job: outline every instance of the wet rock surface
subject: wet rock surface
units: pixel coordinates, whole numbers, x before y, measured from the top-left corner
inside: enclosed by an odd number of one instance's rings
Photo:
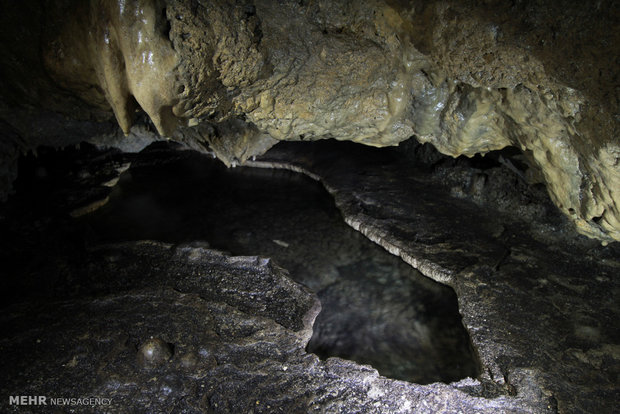
[[[381,378],[373,369],[336,358],[323,362],[304,350],[312,321],[318,309],[317,299],[282,276],[246,259],[227,258],[199,249],[187,270],[211,269],[214,263],[233,262],[220,276],[235,274],[237,281],[255,284],[257,272],[282,282],[291,299],[295,298],[306,312],[296,322],[302,327],[298,330],[289,329],[267,316],[261,316],[243,310],[244,306],[232,306],[225,300],[203,298],[201,294],[182,292],[153,282],[149,287],[91,298],[66,301],[16,305],[3,310],[2,325],[11,329],[11,334],[3,337],[1,345],[5,358],[2,362],[2,393],[13,392],[66,396],[97,396],[111,399],[110,405],[93,408],[93,412],[219,412],[223,413],[238,412],[270,413],[275,412],[441,412],[468,411],[495,412],[499,409],[513,412],[534,409],[529,403],[501,397],[490,400],[468,395],[468,387],[477,388],[476,381],[467,380],[451,386],[440,384],[422,386]],[[135,265],[146,270],[152,269],[151,259],[177,256],[169,246],[153,243],[108,247],[105,253],[131,256]],[[155,334],[175,346],[172,359],[146,371],[135,362],[139,343]],[[221,292],[218,288],[201,280],[198,289],[213,288],[213,293]],[[232,281],[226,285],[226,290],[235,289]],[[12,407],[14,412],[24,412],[23,408]],[[78,409],[71,407],[74,412],[92,411]]]
[[[27,215],[22,223],[4,209],[2,227],[29,230],[23,235],[3,231],[3,262],[17,264],[9,277],[3,277],[2,348],[2,395],[29,394],[56,396],[96,396],[113,399],[111,405],[94,409],[106,412],[286,412],[553,412],[555,400],[540,384],[537,370],[531,375],[510,371],[509,384],[493,382],[485,375],[479,379],[464,379],[449,385],[440,383],[420,385],[382,377],[370,367],[337,358],[322,360],[307,351],[309,341],[312,346],[312,322],[317,316],[319,299],[307,288],[293,281],[296,274],[304,275],[306,284],[322,262],[309,256],[310,270],[297,267],[291,274],[270,261],[256,257],[237,257],[213,250],[204,242],[132,242],[100,244],[95,227],[89,231],[75,224],[96,215],[114,211],[113,189],[110,202],[93,214],[77,218],[70,217],[76,203],[65,203],[53,217],[35,224]],[[393,301],[396,309],[411,300],[433,306],[418,293],[430,294],[438,288],[422,289],[409,268],[390,269],[389,260],[370,259],[369,250],[361,250],[364,260],[343,258],[337,276],[324,270],[318,273],[342,280],[319,292],[324,302],[346,315],[342,307],[364,308],[377,294],[380,302]],[[257,238],[254,244],[246,241],[257,236],[232,232],[238,238],[236,248],[266,245],[273,251],[291,251],[280,244]],[[138,175],[141,168],[163,169],[156,150],[143,161],[132,157],[134,168],[124,174]],[[161,352],[155,364],[145,364],[141,354],[152,340]],[[385,314],[383,322],[410,323],[409,309]],[[112,165],[123,165],[128,155],[106,154]],[[326,330],[323,338],[330,338],[329,323],[321,327],[318,318],[314,326]],[[351,250],[333,245],[325,249],[343,254]],[[174,154],[167,150],[165,164],[174,165]],[[282,235],[276,241],[293,244],[296,239]],[[342,293],[360,301],[342,304]],[[360,235],[346,239],[355,246],[362,242]],[[89,189],[103,180],[92,174]],[[279,174],[259,169],[268,174],[267,183]],[[17,248],[19,237],[31,243]],[[379,332],[390,337],[392,325]],[[292,210],[299,208],[294,195],[291,201]],[[186,159],[188,153],[176,153],[179,160]],[[359,329],[350,331],[356,343]],[[496,344],[489,341],[484,345],[496,350]],[[170,238],[179,222],[168,229]],[[372,309],[359,318],[373,317]],[[50,213],[51,202],[40,211]],[[370,296],[359,296],[361,286]],[[130,192],[141,193],[135,183]],[[24,408],[5,407],[23,413]],[[253,182],[246,175],[240,182]],[[123,188],[123,177],[116,188]],[[137,176],[127,182],[140,181]]]
[[[500,396],[490,399],[469,395],[484,391],[479,382],[469,379],[450,385],[440,383],[424,386],[379,377],[374,369],[336,358],[321,361],[304,350],[312,333],[311,326],[320,306],[316,296],[291,280],[285,272],[256,257],[232,257],[198,247],[183,246],[177,247],[155,242],[137,242],[98,248],[90,252],[92,285],[85,286],[84,291],[97,291],[96,281],[105,278],[105,289],[115,292],[62,300],[24,302],[4,307],[1,322],[5,334],[0,344],[4,357],[1,363],[3,379],[0,391],[4,395],[25,394],[83,398],[91,396],[111,400],[108,405],[92,408],[93,412],[266,412],[360,412],[385,413],[477,411],[482,412],[518,412],[535,409],[535,402]],[[157,346],[167,351],[157,364],[145,368],[137,358],[154,336]],[[260,303],[274,304],[274,297],[278,305],[276,314],[265,309]],[[24,412],[23,407],[5,406],[7,412]],[[70,412],[92,411],[72,406]]]
[[[382,375],[420,383],[440,381],[449,382],[477,374],[477,366],[466,334],[461,325],[454,293],[443,286],[432,282],[346,225],[330,197],[319,184],[303,176],[285,171],[241,168],[228,170],[220,163],[207,157],[185,152],[181,154],[162,148],[144,153],[133,162],[134,167],[125,174],[110,197],[110,203],[84,220],[91,232],[90,244],[149,238],[177,243],[203,239],[213,248],[222,249],[237,255],[257,254],[272,258],[289,270],[292,278],[316,291],[324,307],[315,324],[315,334],[308,349],[324,357],[338,356],[373,365]],[[175,177],[179,175],[186,177],[181,184]]]
[[[318,358],[305,354],[303,348],[311,332],[312,321],[320,308],[316,297],[290,280],[282,270],[270,268],[269,262],[255,258],[234,258],[199,248],[176,248],[153,241],[106,247],[92,252],[92,264],[98,259],[107,264],[89,272],[94,279],[105,278],[109,283],[105,290],[115,292],[67,300],[17,304],[4,310],[2,324],[10,333],[3,338],[1,348],[10,357],[3,361],[3,396],[17,393],[69,397],[95,396],[112,398],[111,405],[100,408],[102,412],[196,412],[204,411],[229,412],[241,411],[270,412],[269,404],[286,407],[279,392],[290,392],[294,396],[296,387],[277,389],[274,384],[298,377],[297,364],[318,365]],[[277,382],[263,381],[272,371],[278,378]],[[97,284],[83,287],[85,291],[96,291]],[[130,259],[130,266],[118,257]]]
[[[601,1],[589,8],[566,0],[520,2],[388,0],[293,2],[264,1],[125,0],[57,1],[32,0],[3,8],[0,36],[4,58],[0,118],[21,137],[15,150],[27,151],[41,145],[70,145],[86,139],[105,145],[128,146],[124,134],[138,141],[171,136],[196,148],[208,147],[230,166],[265,152],[279,140],[296,141],[334,138],[378,146],[395,145],[411,137],[434,144],[443,154],[471,156],[511,146],[517,147],[548,188],[554,204],[575,223],[580,233],[605,241],[620,240],[620,166],[618,86],[618,14],[613,0]]]
[[[334,195],[347,223],[432,278],[453,288],[483,371],[477,380],[423,387],[376,378],[374,371],[337,360],[312,360],[321,374],[315,383],[300,375],[309,388],[292,401],[278,400],[289,411],[307,411],[304,397],[326,411],[440,411],[611,412],[618,397],[619,346],[617,293],[620,229],[620,171],[618,75],[619,22],[616,2],[605,0],[586,5],[569,1],[394,1],[390,0],[286,2],[267,1],[32,0],[2,4],[0,16],[0,87],[0,197],[7,195],[17,175],[19,155],[45,146],[65,147],[85,141],[134,153],[169,135],[186,147],[213,154],[232,167],[264,153],[279,140],[348,140],[375,146],[397,145],[410,137],[436,146],[443,154],[471,156],[511,146],[516,152],[493,153],[497,165],[489,166],[477,156],[472,162],[440,160],[422,167],[413,156],[323,144],[307,147],[279,146],[254,166],[293,168],[319,180]],[[146,309],[135,292],[138,288],[153,304],[169,284],[133,285],[114,278],[121,268],[101,274],[83,264],[105,262],[92,247],[105,241],[89,227],[75,225],[77,218],[108,207],[120,176],[134,158],[112,151],[100,158],[94,153],[77,167],[66,157],[53,165],[25,173],[39,187],[22,204],[0,211],[0,257],[11,272],[1,280],[7,326],[19,328],[5,364],[15,387],[30,383],[15,366],[51,389],[54,381],[25,366],[29,353],[47,362],[78,346],[60,336],[45,341],[50,347],[37,350],[26,339],[49,314],[70,337],[97,315],[112,326],[135,325],[130,316],[94,304],[104,296],[114,303]],[[363,301],[342,303],[341,298],[363,287],[383,293],[367,299],[383,303],[420,299],[421,288],[413,295],[407,270],[353,254],[338,262],[341,251],[326,243],[338,264],[330,268],[310,259],[306,270],[294,263],[290,240],[284,235],[261,240],[239,227],[229,237],[215,238],[212,246],[254,256],[258,245],[292,271],[290,277],[313,288],[332,309],[353,309],[367,320]],[[226,370],[234,380],[230,390],[218,385],[217,403],[180,409],[234,411],[267,410],[248,397],[237,405],[231,393],[250,395],[265,378],[263,369],[254,365]],[[231,296],[199,298],[214,306],[225,303],[252,319],[258,315],[293,333],[308,313],[303,309],[284,318],[268,306],[275,298],[238,295],[219,284]],[[159,337],[157,366],[141,370],[166,370],[179,357],[184,367],[194,366],[199,357],[177,353],[179,343],[159,332],[146,335],[136,327],[126,362],[138,367],[138,348]],[[109,263],[144,264],[145,270],[176,246],[110,246],[136,255],[111,254]],[[310,348],[322,353],[324,343],[362,361],[331,329],[327,312],[314,325],[326,343],[310,339]],[[410,320],[412,309],[393,307],[375,322],[383,329],[357,329],[347,336],[359,345],[358,332],[385,333],[391,320]],[[168,392],[126,374],[122,394]],[[175,234],[180,221],[162,211],[152,217],[166,223],[154,233],[161,241]],[[199,241],[187,246],[198,261],[206,247],[199,236],[176,242]],[[350,378],[380,380],[380,391]],[[611,244],[605,247],[576,235],[571,222],[578,232]],[[414,396],[395,403],[393,388]],[[324,278],[313,285],[310,276],[318,265]],[[459,368],[442,379],[454,379],[471,370]],[[82,372],[75,377],[88,393],[88,377]],[[175,410],[171,399],[151,411]],[[359,284],[358,269],[365,269],[371,277]],[[176,289],[160,296],[180,302]],[[157,278],[157,268],[151,273],[133,268],[142,276]],[[382,349],[363,335],[368,349]],[[276,295],[287,303],[288,286]],[[142,219],[146,210],[137,207],[133,214]],[[342,278],[337,284],[326,284],[335,274]],[[545,184],[550,196],[531,184]],[[55,187],[67,178],[72,188]],[[217,367],[215,356],[205,365]],[[107,322],[106,312],[119,317]]]
[[[460,312],[482,363],[482,377],[491,381],[510,394],[546,397],[550,409],[562,412],[606,412],[614,410],[618,394],[620,332],[617,301],[620,254],[616,245],[604,247],[578,236],[568,228],[558,225],[553,216],[524,221],[518,214],[509,214],[475,204],[471,199],[448,196],[437,175],[417,171],[389,156],[351,146],[340,147],[332,143],[317,143],[315,147],[278,146],[255,164],[303,171],[321,181],[334,197],[347,223],[433,279],[453,287],[457,294]]]

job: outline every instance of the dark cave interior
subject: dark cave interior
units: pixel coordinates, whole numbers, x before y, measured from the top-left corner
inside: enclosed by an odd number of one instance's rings
[[[0,356],[0,412],[27,413],[400,413],[616,413],[620,394],[620,86],[620,7],[612,0],[584,4],[568,0],[479,1],[371,0],[350,1],[190,0],[28,0],[0,3]]]
[[[323,307],[313,327],[314,333],[307,350],[325,358],[336,356],[372,366],[385,376],[423,384],[441,381],[446,383],[477,375],[478,365],[468,336],[462,324],[454,291],[425,277],[345,224],[332,199],[320,184],[297,172],[247,167],[229,169],[209,156],[188,151],[179,151],[178,146],[160,142],[133,156],[112,152],[98,151],[87,143],[78,149],[56,150],[43,148],[36,157],[32,154],[21,159],[15,194],[3,210],[2,260],[11,270],[3,280],[4,302],[27,302],[35,296],[60,300],[82,295],[101,295],[109,292],[100,282],[88,287],[88,275],[81,281],[80,269],[88,268],[86,253],[92,246],[144,240],[155,240],[176,245],[187,243],[198,244],[236,256],[259,256],[271,258],[290,272],[291,278],[316,292]],[[108,179],[105,173],[130,160],[131,164],[108,194],[105,190],[93,191],[95,181]],[[76,205],[97,203],[97,197],[109,197],[109,201],[92,213],[79,217],[71,217]],[[376,150],[374,156],[388,161],[399,156],[394,150]]]
[[[355,170],[362,181],[349,183],[354,187],[367,188],[363,180],[381,175],[376,172],[400,166],[399,176],[428,176],[441,184],[442,201],[457,200],[495,217],[503,223],[502,232],[519,232],[519,223],[506,218],[513,214],[529,217],[531,232],[549,232],[578,249],[595,247],[591,240],[575,235],[568,221],[556,212],[543,187],[531,185],[515,166],[520,165],[518,154],[509,149],[482,157],[450,159],[421,144],[408,144],[398,148],[372,149],[351,143],[327,142],[282,144],[259,159],[254,167],[227,168],[210,155],[200,154],[173,143],[156,143],[135,154],[98,149],[89,144],[59,150],[44,148],[21,157],[15,191],[1,207],[1,258],[7,270],[2,280],[3,301],[8,317],[3,326],[17,338],[45,335],[49,322],[42,316],[40,308],[51,305],[55,319],[73,321],[76,310],[67,304],[83,301],[94,302],[149,286],[164,286],[167,272],[154,263],[152,253],[127,253],[147,240],[168,245],[175,251],[198,249],[234,257],[263,257],[284,268],[291,279],[316,293],[322,308],[315,321],[304,352],[317,354],[324,362],[333,356],[372,366],[381,375],[418,384],[448,383],[480,377],[480,359],[463,324],[455,290],[428,278],[345,223],[342,212],[322,184],[301,173],[279,168],[265,168],[260,162],[294,150],[306,158],[316,154],[348,153],[351,159],[337,158],[342,168]],[[159,369],[192,344],[181,339],[171,340],[169,320],[152,321],[148,335],[163,344],[165,360],[148,369]],[[51,365],[68,358],[52,345],[38,350],[39,338],[35,344],[22,343],[18,348],[4,348],[17,360],[27,360],[31,354]],[[138,366],[152,366],[139,357],[150,342],[128,335],[118,346],[128,355],[138,355]],[[513,252],[499,250],[492,264],[493,272],[507,265]],[[602,262],[616,256],[615,246],[595,249]],[[225,358],[201,350],[211,365],[225,364]],[[53,387],[71,388],[64,378],[50,374]],[[360,206],[365,214],[373,214],[378,205],[367,200]],[[487,384],[474,395],[502,395]],[[445,237],[435,234],[426,243],[445,243]],[[334,160],[328,156],[321,165],[331,166]],[[135,268],[126,263],[147,259]],[[140,307],[132,302],[124,305],[127,310]],[[68,329],[60,327],[50,331],[56,334]],[[103,338],[111,334],[100,327]],[[137,312],[137,321],[148,318]],[[8,372],[21,366],[7,366]]]

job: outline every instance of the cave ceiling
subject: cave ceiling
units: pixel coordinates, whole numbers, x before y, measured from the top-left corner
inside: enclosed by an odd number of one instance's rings
[[[40,145],[62,146],[88,135],[96,142],[94,130],[109,130],[98,140],[107,144],[114,132],[109,125],[93,127],[93,122],[115,119],[129,143],[137,135],[161,136],[187,142],[196,147],[207,146],[228,164],[240,163],[283,140],[314,140],[330,138],[377,146],[392,146],[412,137],[421,142],[430,142],[443,154],[472,156],[511,146],[519,148],[559,209],[573,220],[579,232],[607,242],[620,239],[620,147],[618,141],[618,29],[618,11],[612,2],[599,2],[587,8],[572,2],[473,2],[363,1],[359,2],[191,1],[37,1],[3,5],[3,119],[21,139],[11,144],[22,152]],[[140,113],[145,114],[157,133],[141,128]],[[47,123],[47,136],[37,132]],[[53,117],[60,112],[70,123]]]

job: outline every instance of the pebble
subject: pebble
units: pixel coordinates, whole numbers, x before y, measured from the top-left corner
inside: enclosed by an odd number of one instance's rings
[[[152,368],[160,366],[164,364],[170,360],[173,354],[171,345],[159,338],[150,338],[139,347],[137,357],[138,365],[144,368]]]

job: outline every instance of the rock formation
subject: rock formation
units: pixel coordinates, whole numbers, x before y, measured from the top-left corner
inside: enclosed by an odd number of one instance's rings
[[[387,412],[467,410],[521,412],[606,412],[617,398],[618,365],[617,292],[618,247],[607,243],[620,240],[620,89],[619,85],[620,11],[613,0],[582,4],[568,0],[436,0],[285,1],[265,0],[29,0],[0,5],[0,195],[5,197],[17,175],[19,155],[42,147],[67,147],[84,142],[136,153],[154,141],[169,139],[219,158],[229,166],[246,165],[295,169],[321,181],[334,197],[348,224],[433,279],[454,288],[466,328],[479,355],[482,374],[476,379],[424,386],[384,379],[352,362],[319,360],[304,351],[317,310],[316,296],[258,259],[240,259],[193,247],[180,248],[162,243],[114,245],[160,277],[174,275],[149,267],[161,257],[173,257],[187,271],[224,264],[227,272],[236,272],[240,285],[210,280],[223,294],[204,299],[193,285],[185,291],[169,280],[129,290],[106,284],[97,299],[71,297],[71,301],[6,305],[2,323],[21,329],[0,344],[12,356],[43,352],[29,341],[45,326],[30,326],[30,318],[47,315],[56,330],[68,333],[72,356],[62,368],[89,367],[103,357],[119,368],[119,381],[86,383],[85,370],[75,374],[84,392],[118,390],[121,401],[133,401],[140,392],[127,384],[145,379],[132,370],[137,365],[163,374],[170,368],[182,377],[166,377],[162,387],[187,394],[186,411],[266,411],[265,398],[284,408]],[[543,182],[552,202],[590,242],[565,229],[562,219],[534,218],[546,208],[537,200],[511,204],[519,196],[496,197],[497,187],[518,186],[471,167],[463,173],[467,178],[446,191],[441,180],[445,164],[425,173],[406,151],[427,151],[411,141],[432,145],[445,156],[496,159],[528,191]],[[318,141],[326,138],[378,147],[399,146],[412,164],[384,166],[368,152],[355,159],[351,147],[285,146],[267,153],[279,141]],[[149,337],[122,308],[115,319],[114,306],[143,308],[153,326],[162,323],[149,307],[190,309],[173,337]],[[56,195],[85,202],[70,213],[77,218],[103,205],[127,164],[106,165],[106,184]],[[105,327],[87,344],[95,360],[80,359],[80,327],[102,312],[111,313],[104,320],[132,331],[132,342],[118,336],[111,355],[97,354],[114,333]],[[0,240],[10,247],[12,234],[38,235],[48,223],[44,219],[15,224],[1,213],[0,224],[15,231]],[[264,372],[280,372],[270,384],[293,384],[294,401],[277,387],[260,386],[261,400],[247,393],[237,401],[236,391],[254,389]],[[258,272],[276,284],[277,293],[265,285],[248,297],[228,300],[223,293],[241,292]],[[14,376],[2,386],[21,386],[17,372],[37,373],[22,360],[2,362]],[[212,333],[184,319],[219,313],[233,316],[209,319]],[[189,350],[173,348],[184,332],[191,332]],[[80,288],[78,276],[62,281],[67,292]],[[247,338],[248,354],[228,352],[239,345],[239,337]],[[203,355],[198,350],[206,340],[222,346]],[[172,409],[178,400],[157,401],[153,409]],[[280,313],[278,300],[288,301],[294,313]],[[84,262],[102,259],[113,269],[115,260],[94,254]],[[45,208],[35,196],[25,204],[31,209]],[[49,376],[40,389],[53,391],[55,379]],[[208,376],[212,380],[207,395],[199,390]],[[210,373],[192,370],[199,359]],[[117,270],[139,279],[142,271]],[[61,348],[58,337],[42,345]],[[246,370],[238,368],[246,357],[253,360]],[[23,276],[15,272],[6,290]],[[245,332],[242,327],[254,324],[260,329]],[[487,210],[495,197],[500,208]],[[106,275],[93,271],[99,284]],[[235,380],[230,390],[222,377]],[[151,364],[149,351],[159,355]]]
[[[487,175],[487,181],[448,178],[453,189],[445,190],[446,172],[415,166],[400,150],[371,148],[344,142],[323,141],[279,145],[250,163],[257,168],[227,169],[210,157],[164,144],[152,146],[138,154],[97,151],[90,146],[64,151],[42,150],[40,155],[23,158],[15,196],[0,206],[1,326],[7,334],[0,340],[0,393],[4,412],[26,410],[8,402],[8,395],[93,396],[112,401],[92,412],[152,411],[157,412],[330,412],[407,413],[413,412],[554,413],[612,412],[616,407],[620,355],[617,300],[620,247],[577,236],[546,196],[541,204],[523,189],[524,202],[508,198],[508,210],[500,211],[458,193],[501,195],[516,177],[504,164],[468,170],[476,176]],[[109,199],[98,211],[76,219],[74,213]],[[333,200],[318,183],[275,167],[301,171],[318,180],[332,194]],[[468,169],[454,165],[447,169],[463,175]]]
[[[546,184],[554,203],[575,222],[581,233],[607,241],[620,239],[620,173],[618,131],[617,61],[618,49],[617,12],[611,2],[599,2],[589,9],[563,1],[510,4],[503,2],[406,2],[369,0],[361,2],[188,1],[45,1],[43,11],[34,11],[45,24],[38,38],[31,34],[32,45],[41,49],[43,65],[9,69],[7,82],[42,105],[53,96],[40,100],[28,82],[41,87],[40,92],[73,96],[51,107],[76,118],[111,108],[124,134],[130,134],[137,108],[144,110],[161,136],[205,142],[229,165],[265,151],[278,140],[310,140],[333,138],[377,146],[395,145],[413,136],[422,142],[430,142],[445,154],[470,156],[510,146],[521,148],[529,165]],[[23,137],[29,135],[26,127],[8,118],[8,108],[2,117]],[[76,104],[75,97],[99,109],[72,111]],[[50,142],[26,139],[26,149]],[[23,56],[34,52],[16,51],[9,45],[8,50]],[[191,131],[181,132],[179,127],[193,125]],[[7,6],[23,12],[28,6]],[[31,1],[32,10],[43,5]]]

